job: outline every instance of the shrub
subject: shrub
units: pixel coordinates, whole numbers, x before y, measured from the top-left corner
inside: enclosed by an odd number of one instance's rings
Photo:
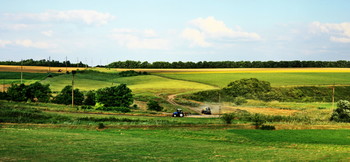
[[[160,106],[158,102],[154,100],[150,100],[147,104],[148,110],[161,111],[163,110],[163,107]]]
[[[135,76],[142,75],[148,75],[148,73],[146,72],[140,72],[142,71],[137,72],[133,70],[129,70],[127,71],[123,71],[117,74],[120,75],[118,76],[125,77]]]
[[[337,109],[334,110],[332,115],[330,119],[331,121],[342,122],[350,122],[350,102],[346,100],[340,100],[337,104]]]
[[[106,126],[102,123],[99,123],[98,125],[98,129],[104,129],[105,127]]]
[[[256,115],[255,113],[252,117],[251,115],[251,121],[254,123],[251,125],[254,125],[256,129],[259,129],[261,125],[262,125],[267,121],[265,120],[264,120],[262,115],[256,113]]]
[[[96,95],[94,91],[88,91],[85,96],[86,96],[86,97],[83,103],[85,105],[92,105],[92,106],[96,104]]]
[[[244,97],[238,96],[240,97],[235,97],[234,101],[233,102],[237,105],[241,105],[248,102],[247,101]]]
[[[121,84],[118,86],[104,88],[97,90],[96,95],[96,101],[102,104],[107,107],[129,107],[133,102],[133,97],[131,92],[133,92],[125,85],[127,84]]]
[[[36,100],[40,102],[48,102],[50,100],[51,96],[51,91],[49,87],[49,85],[42,85],[41,83],[37,82],[34,83],[29,85],[27,88],[26,92],[26,96],[29,100],[34,101]]]
[[[64,87],[59,94],[55,97],[53,102],[55,103],[68,105],[71,104],[72,104],[72,86],[68,85]],[[82,94],[79,90],[80,89],[74,89],[74,104],[77,105],[82,105],[84,98],[83,92]]]
[[[22,84],[18,85],[16,84],[12,84],[11,87],[8,88],[7,93],[10,100],[15,101],[27,101],[26,93],[27,87],[26,85]]]
[[[275,126],[271,125],[263,125],[259,128],[262,130],[275,130],[276,129]]]
[[[242,96],[250,98],[255,98],[259,96],[263,93],[267,93],[267,92],[271,91],[271,87],[269,82],[265,81],[261,81],[255,78],[251,78],[247,79],[243,79],[239,80],[229,83],[227,87],[223,89],[226,93],[230,95],[235,97]]]
[[[221,115],[220,119],[222,120],[227,124],[231,124],[233,119],[234,119],[235,115],[234,113],[226,113],[222,115]]]
[[[50,100],[51,96],[51,91],[49,87],[49,85],[42,85],[41,83],[37,82],[34,83],[29,85],[28,86],[23,84],[18,85],[16,84],[12,84],[11,87],[8,88],[7,96],[9,100],[16,101],[28,101],[28,100],[32,101],[47,102]]]

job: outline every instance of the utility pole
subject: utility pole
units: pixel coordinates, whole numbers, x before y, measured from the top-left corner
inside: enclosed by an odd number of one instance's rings
[[[221,114],[221,95],[219,91],[219,117]]]
[[[74,109],[74,76],[76,73],[76,71],[72,70],[72,106]]]
[[[334,109],[335,95],[335,84],[334,82],[332,89],[332,108]]]
[[[50,74],[51,61],[50,60],[51,60],[49,55],[49,67],[48,73]]]
[[[21,58],[21,85],[23,82],[23,60]]]
[[[67,55],[66,57],[66,63],[65,61],[66,67],[66,74],[68,72],[67,67]]]

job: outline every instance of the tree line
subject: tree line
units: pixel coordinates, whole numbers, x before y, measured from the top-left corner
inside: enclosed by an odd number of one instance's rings
[[[172,62],[158,61],[151,63],[144,61],[145,62],[128,60],[126,61],[119,61],[111,63],[106,66],[109,68],[177,68],[175,69],[184,68],[289,68],[318,67],[322,68],[323,67],[346,68],[350,68],[350,61],[343,60],[335,61],[301,61],[297,60],[293,61],[210,61],[188,62],[181,62],[183,61]]]
[[[44,59],[40,60],[26,59],[28,60],[16,61],[0,61],[0,65],[15,65],[32,66],[44,66],[61,67],[84,67],[88,66],[87,64],[83,64],[81,61],[78,63],[72,63],[69,61],[63,61],[63,62],[52,60],[48,60]]]

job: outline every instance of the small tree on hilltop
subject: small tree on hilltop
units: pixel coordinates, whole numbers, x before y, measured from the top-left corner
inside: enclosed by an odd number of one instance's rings
[[[112,106],[119,107],[129,107],[133,102],[133,97],[131,92],[133,92],[125,85],[127,84],[122,84],[118,86],[104,88],[97,90],[96,94],[96,98],[97,102],[102,104],[107,107],[114,107]]]
[[[331,121],[342,122],[350,122],[350,102],[346,100],[340,100],[337,104],[337,109],[334,110],[332,115],[330,119]]]
[[[151,100],[147,103],[148,110],[161,111],[163,110],[163,106],[162,108],[157,101]]]
[[[60,104],[65,104],[67,105],[72,104],[72,86],[68,85],[67,86],[63,88],[61,92],[54,98],[54,102]],[[84,98],[83,92],[82,94],[79,90],[80,89],[74,89],[74,105],[82,105]]]

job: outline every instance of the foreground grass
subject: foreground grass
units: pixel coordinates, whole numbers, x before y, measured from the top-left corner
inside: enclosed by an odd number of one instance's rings
[[[108,129],[99,131],[94,129],[50,128],[41,128],[33,126],[4,125],[0,130],[1,139],[0,152],[0,161],[16,161],[20,160],[39,161],[137,161],[208,161],[251,160],[269,160],[288,161],[313,160],[348,161],[350,156],[350,147],[349,130],[287,130],[269,131],[255,130],[192,128],[146,128],[118,129]]]

